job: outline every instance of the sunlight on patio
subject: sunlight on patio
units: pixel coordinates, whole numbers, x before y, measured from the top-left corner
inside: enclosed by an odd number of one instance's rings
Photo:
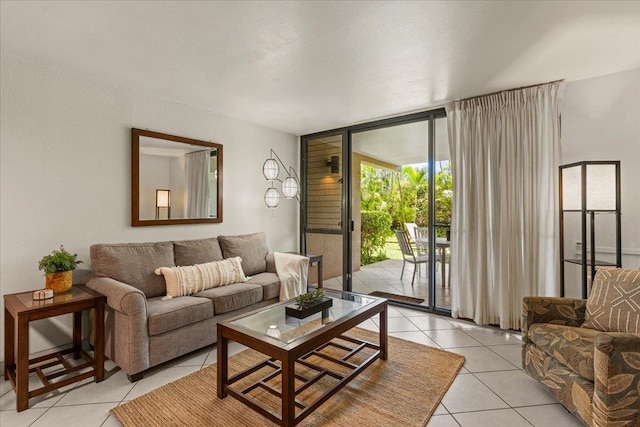
[[[362,266],[360,270],[353,273],[353,291],[364,294],[368,294],[375,291],[379,291],[424,299],[419,305],[428,306],[428,283],[426,269],[423,265],[419,276],[417,272],[413,288],[410,283],[413,272],[413,265],[407,263],[402,280],[400,278],[403,263],[402,259],[388,259],[370,265]],[[438,273],[436,277],[437,290],[436,295],[436,307],[451,309],[450,286],[442,287],[440,280],[441,274],[439,274],[440,265],[438,265]],[[341,277],[324,280],[324,288],[342,289]]]

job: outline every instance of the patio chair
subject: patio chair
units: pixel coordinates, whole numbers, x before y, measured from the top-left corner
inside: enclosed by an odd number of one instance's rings
[[[424,256],[428,255],[429,239],[428,241],[429,227],[417,227],[414,229],[414,233],[413,237],[416,244],[416,251],[418,256]]]
[[[428,254],[426,255],[416,255],[410,242],[409,235],[408,231],[404,230],[396,230],[395,233],[403,255],[403,264],[401,274],[401,281],[403,276],[405,265],[408,262],[414,265],[414,270],[411,285],[413,286],[414,284],[416,272],[419,268],[420,264],[425,264],[429,262]]]
[[[450,241],[443,238],[436,238],[436,248],[438,253],[436,254],[435,259],[441,270],[441,283],[442,287],[446,287],[451,280],[450,256],[449,252],[450,245]],[[428,255],[429,241],[428,237],[429,227],[416,227],[415,232],[415,239],[417,252],[417,256]],[[445,264],[449,264],[448,275],[448,281],[445,276],[445,271],[446,267]]]
[[[415,240],[416,236],[416,230],[418,227],[416,223],[404,223],[405,227],[409,234],[410,238],[410,240]]]

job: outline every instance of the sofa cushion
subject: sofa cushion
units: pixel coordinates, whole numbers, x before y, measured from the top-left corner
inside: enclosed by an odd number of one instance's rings
[[[250,283],[263,286],[263,300],[266,300],[274,298],[279,298],[280,288],[280,281],[276,273],[263,272],[252,276],[250,280]]]
[[[595,337],[601,332],[596,330],[546,323],[538,323],[532,325],[528,331],[528,339],[544,352],[579,375],[594,382],[594,351]]]
[[[252,305],[263,300],[263,286],[252,284],[248,282],[245,283],[239,283],[226,286],[209,289],[195,294],[196,297],[207,298],[213,301],[215,315],[219,315]]]
[[[219,236],[218,238],[224,257],[227,258],[238,256],[242,258],[242,266],[246,275],[252,275],[264,272],[267,270],[266,258],[268,250],[266,239],[266,235],[261,232],[234,236]]]
[[[172,242],[174,247],[175,265],[178,266],[186,266],[206,263],[223,259],[222,253],[217,237],[202,239],[176,241]]]
[[[109,277],[134,287],[142,291],[147,298],[165,295],[165,282],[163,278],[155,275],[153,271],[159,267],[174,266],[173,244],[169,242],[156,242],[154,243],[93,244],[90,248],[91,263],[96,276]]]
[[[158,335],[194,323],[213,317],[214,313],[214,309],[210,300],[204,298],[190,297],[185,297],[176,299],[164,300],[160,298],[152,298],[147,300],[148,314],[148,331],[150,336]]]
[[[213,261],[208,263],[186,266],[164,267],[156,268],[155,275],[163,275],[165,279],[167,296],[176,297],[191,295],[210,288],[248,281],[241,268],[241,259],[237,257],[217,261]]]
[[[640,333],[640,269],[634,270],[615,268],[599,268],[594,278],[593,285],[586,304],[586,317],[582,327],[596,329],[602,331],[617,332]]]

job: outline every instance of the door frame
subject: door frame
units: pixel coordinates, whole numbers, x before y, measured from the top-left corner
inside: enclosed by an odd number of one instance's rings
[[[303,254],[307,252],[306,232],[336,235],[342,235],[342,276],[343,290],[352,291],[352,238],[351,203],[347,202],[351,199],[351,186],[349,180],[344,178],[351,176],[350,144],[347,148],[348,133],[346,129],[338,129],[300,136],[301,156],[300,160],[301,168],[300,178],[301,182],[300,219],[299,223],[300,249]],[[308,141],[324,138],[332,136],[341,136],[341,162],[342,172],[340,229],[306,229],[308,186],[307,175]]]
[[[300,219],[300,247],[302,252],[306,251],[306,228],[307,190],[306,169],[307,147],[306,142],[310,140],[340,135],[342,139],[342,188],[341,213],[342,223],[340,231],[330,230],[317,230],[329,234],[343,234],[343,263],[342,276],[343,290],[352,291],[352,236],[354,223],[351,200],[352,196],[351,180],[352,170],[352,134],[361,132],[422,121],[428,121],[429,125],[428,134],[428,178],[430,186],[429,197],[429,206],[435,207],[435,192],[433,188],[435,177],[435,119],[446,117],[446,111],[444,107],[425,111],[367,122],[300,136],[301,151],[301,179],[303,187],[303,196],[301,200]],[[435,284],[436,264],[433,256],[429,264],[430,278],[429,307],[412,305],[413,308],[450,316],[451,310],[435,306],[436,282]],[[436,232],[435,209],[431,208],[429,212],[429,237],[431,253],[435,253]]]

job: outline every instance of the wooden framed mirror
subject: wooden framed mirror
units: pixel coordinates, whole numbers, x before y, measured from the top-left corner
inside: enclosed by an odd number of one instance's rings
[[[132,226],[222,223],[223,214],[222,179],[223,175],[223,146],[219,144],[146,130],[132,128],[131,135],[132,159]]]

